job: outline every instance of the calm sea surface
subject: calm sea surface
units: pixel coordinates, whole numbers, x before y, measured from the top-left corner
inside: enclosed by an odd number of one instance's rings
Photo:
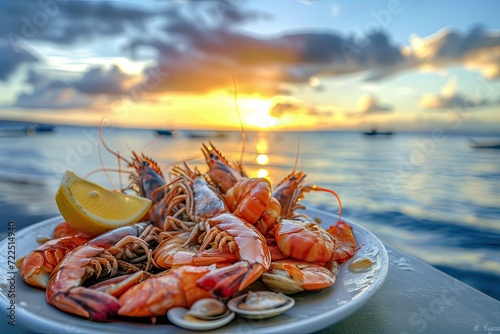
[[[500,300],[500,167],[500,150],[475,150],[468,147],[469,137],[445,133],[423,134],[398,133],[385,138],[364,136],[359,133],[337,132],[301,133],[298,167],[306,172],[311,183],[334,189],[341,197],[344,209],[344,216],[369,229],[383,241],[423,260],[495,298]],[[118,169],[116,159],[99,145],[97,131],[93,128],[57,127],[53,133],[39,134],[33,136],[0,138],[0,207],[3,238],[8,220],[15,221],[17,230],[44,219],[59,214],[53,197],[63,172],[70,169],[83,176],[101,168],[98,151],[100,150],[104,167]],[[108,145],[126,157],[130,156],[130,150],[143,151],[167,169],[170,164],[187,159],[203,171],[207,168],[201,158],[201,142],[209,139],[191,138],[185,130],[178,138],[158,138],[155,132],[147,130],[108,129],[103,132]],[[249,176],[269,177],[273,183],[277,183],[292,170],[297,154],[299,136],[295,133],[248,133],[244,163]],[[214,137],[210,139],[232,161],[239,159],[241,148],[241,133],[234,132],[222,137]],[[323,193],[316,193],[306,196],[306,205],[337,213],[338,206],[333,196]],[[128,181],[127,175],[109,171],[114,187],[125,187]],[[91,174],[88,178],[108,186],[113,186],[103,172]]]

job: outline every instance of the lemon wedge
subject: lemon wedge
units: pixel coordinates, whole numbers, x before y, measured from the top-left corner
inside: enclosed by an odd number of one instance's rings
[[[60,212],[69,225],[76,229],[87,233],[93,236],[101,234],[109,230],[135,223],[145,216],[151,206],[151,200],[141,197],[126,194],[116,190],[109,189],[80,177],[71,171],[66,171],[62,179],[55,198]]]

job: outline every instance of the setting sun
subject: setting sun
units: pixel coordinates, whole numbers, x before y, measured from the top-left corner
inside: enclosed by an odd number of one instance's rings
[[[277,124],[277,119],[269,115],[269,110],[272,106],[272,102],[268,100],[264,100],[256,98],[242,98],[238,100],[238,105],[242,112],[242,119],[244,126],[249,127],[256,127],[262,129],[268,128]]]

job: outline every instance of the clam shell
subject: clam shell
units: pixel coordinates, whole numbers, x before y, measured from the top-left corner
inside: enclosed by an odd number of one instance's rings
[[[238,305],[239,308],[245,310],[265,310],[279,307],[285,305],[289,300],[282,294],[272,292],[268,291],[263,291],[255,292],[249,291],[247,295]]]
[[[213,298],[205,298],[197,301],[193,304],[185,316],[190,316],[195,317],[199,319],[209,320],[213,320],[221,318],[227,315],[229,312],[225,304],[218,300]]]
[[[255,292],[249,292],[248,294],[237,297],[230,300],[227,305],[230,310],[243,317],[253,319],[262,319],[276,316],[283,313],[294,306],[295,302],[293,298],[286,296],[282,294],[268,291],[259,291]],[[279,300],[278,304],[274,301],[271,303],[263,302],[268,308],[257,307],[257,309],[250,307],[241,307],[245,299],[250,294],[250,300],[258,301],[258,299],[266,298]]]
[[[295,281],[287,276],[281,275],[279,271],[275,273],[265,273],[261,275],[262,280],[267,287],[268,288],[276,292],[284,293],[289,295],[299,293],[305,290]]]
[[[169,310],[167,314],[168,319],[176,326],[190,330],[194,330],[205,331],[215,329],[224,326],[229,323],[234,319],[235,315],[233,312],[228,311],[227,315],[221,318],[213,320],[204,320],[191,317],[187,318],[192,320],[186,320],[185,317],[188,312],[187,308],[177,307]]]

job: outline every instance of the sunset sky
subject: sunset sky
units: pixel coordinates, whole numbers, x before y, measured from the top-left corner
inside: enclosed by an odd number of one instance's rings
[[[116,124],[122,126],[164,128],[240,128],[236,109],[233,78],[237,89],[236,102],[246,129],[316,129],[347,130],[375,127],[402,130],[431,130],[439,126],[459,131],[500,131],[500,7],[495,1],[422,1],[400,0],[378,1],[256,1],[252,0],[198,1],[80,1],[72,0],[18,1],[0,0],[0,118],[88,125],[97,125],[102,117],[107,116]]]

